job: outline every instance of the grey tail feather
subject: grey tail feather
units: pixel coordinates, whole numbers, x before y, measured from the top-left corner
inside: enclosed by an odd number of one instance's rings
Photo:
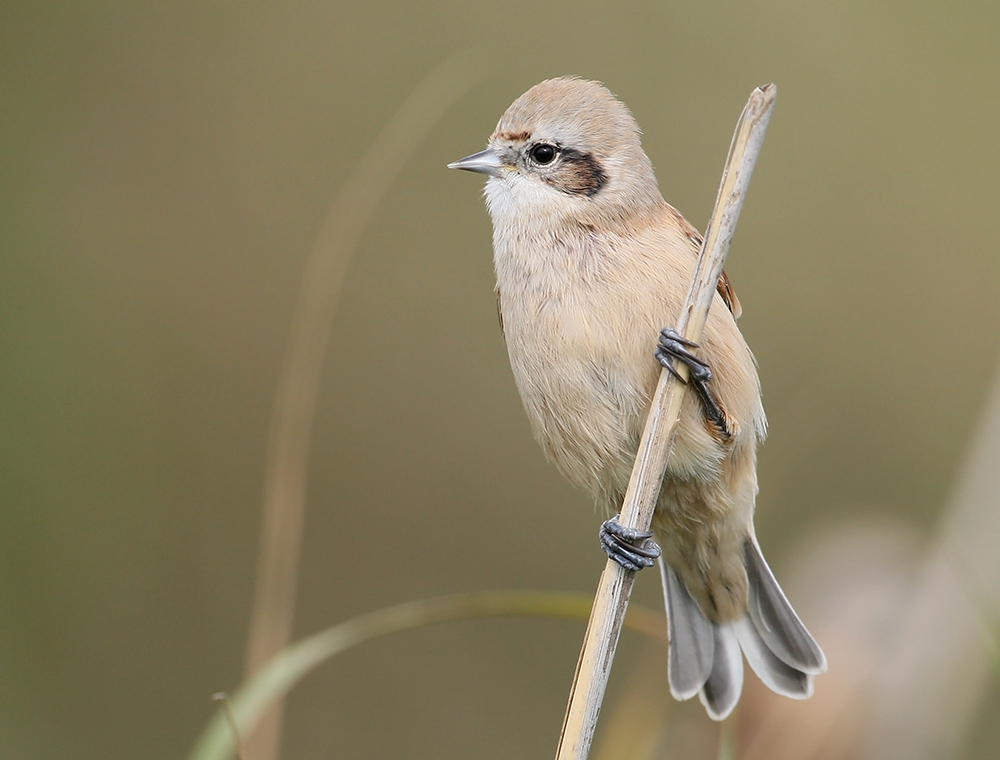
[[[669,649],[668,654],[668,671],[670,690],[675,699],[683,701],[692,698],[701,690],[712,672],[715,643],[712,624],[705,617],[673,569],[666,565],[661,558],[659,564],[661,572],[668,622]]]
[[[762,682],[775,692],[795,699],[805,699],[813,693],[813,676],[827,669],[825,657],[788,602],[763,558],[755,540],[752,536],[747,542],[745,551],[749,588],[749,615],[744,619],[715,625],[705,617],[673,569],[660,560],[670,639],[668,673],[671,693],[676,699],[685,700],[697,694],[712,719],[721,720],[728,716],[739,700],[743,681],[743,665],[741,651]]]
[[[720,721],[728,717],[740,699],[743,683],[743,660],[740,643],[732,624],[712,625],[715,644],[712,672],[699,693],[699,698],[711,719]]]
[[[763,556],[755,538],[751,535],[745,543],[745,555],[749,592],[749,616],[753,623],[753,627],[765,647],[779,660],[792,668],[813,676],[828,669],[825,655],[800,620],[775,579]]]

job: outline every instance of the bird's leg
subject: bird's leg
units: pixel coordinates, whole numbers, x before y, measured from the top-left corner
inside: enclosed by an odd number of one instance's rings
[[[602,524],[599,535],[602,547],[609,557],[627,570],[636,571],[652,566],[661,553],[661,548],[652,539],[653,533],[629,528],[621,524],[617,515]]]
[[[712,373],[708,364],[693,354],[690,349],[699,345],[684,338],[675,330],[668,327],[661,331],[655,355],[659,363],[676,377],[680,382],[686,382],[675,369],[673,363],[675,359],[684,363],[689,369],[690,381],[702,402],[707,418],[717,430],[724,441],[728,441],[732,436],[732,432],[728,424],[726,415],[713,391],[708,385],[712,377]]]

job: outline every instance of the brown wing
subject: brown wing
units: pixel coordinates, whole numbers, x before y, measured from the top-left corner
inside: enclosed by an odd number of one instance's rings
[[[739,318],[742,312],[742,308],[740,303],[725,271],[723,270],[720,277],[717,288],[720,295],[735,318]],[[696,256],[700,251],[704,241],[702,236],[676,209],[670,208],[684,233],[693,244]]]
[[[501,303],[500,292],[498,285],[495,289],[496,297],[496,304],[498,320],[502,335],[505,338],[503,316]]]
[[[724,269],[721,273],[717,289],[719,293],[735,318],[740,318],[742,311],[742,307]]]

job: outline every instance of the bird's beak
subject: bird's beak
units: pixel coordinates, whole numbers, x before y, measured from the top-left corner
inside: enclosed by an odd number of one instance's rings
[[[504,166],[496,152],[493,149],[489,148],[482,151],[466,157],[455,162],[448,164],[448,168],[465,170],[480,173],[487,174],[495,177],[499,177]]]

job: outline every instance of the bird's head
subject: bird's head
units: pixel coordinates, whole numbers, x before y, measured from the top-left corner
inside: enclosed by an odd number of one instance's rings
[[[486,193],[489,209],[495,220],[528,214],[540,219],[570,217],[583,221],[626,217],[662,202],[650,161],[641,148],[639,129],[630,111],[600,83],[572,77],[563,77],[540,82],[514,101],[501,118],[486,150],[450,164],[448,167],[489,174]]]

